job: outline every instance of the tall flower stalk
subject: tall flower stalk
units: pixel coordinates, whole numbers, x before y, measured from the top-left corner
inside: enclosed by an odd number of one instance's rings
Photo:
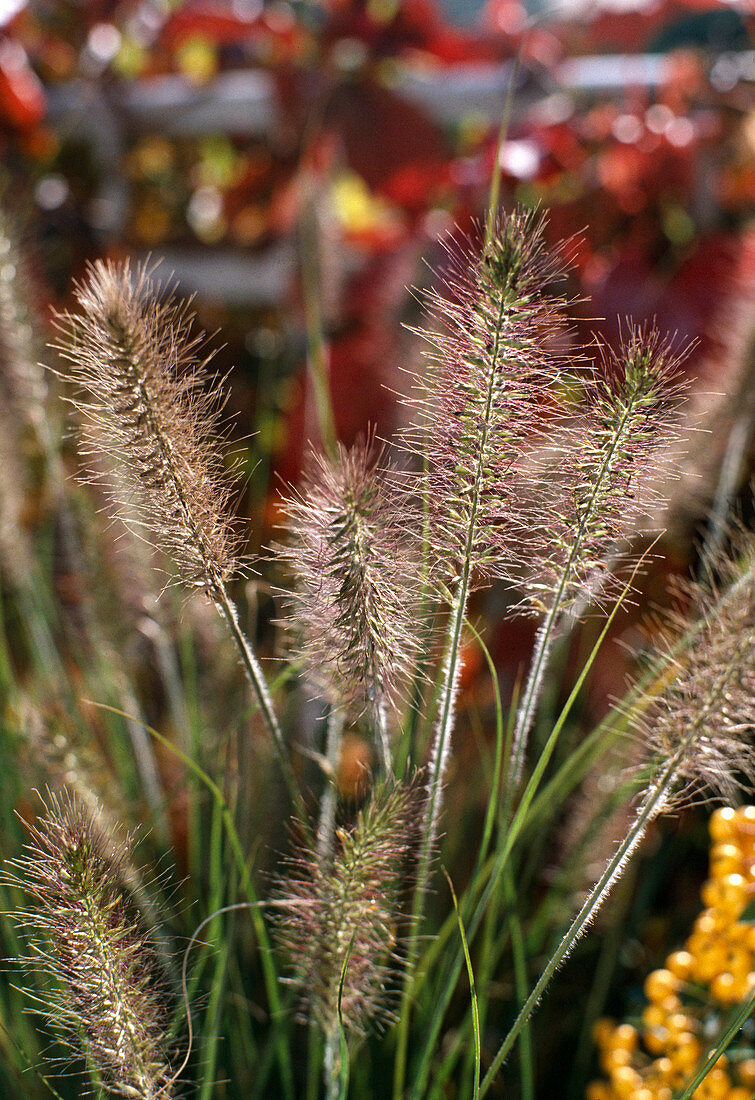
[[[543,219],[519,210],[490,230],[480,260],[463,259],[463,278],[452,278],[445,296],[435,292],[430,305],[446,328],[431,339],[433,350],[426,396],[421,400],[426,426],[431,510],[436,511],[434,542],[455,564],[441,678],[440,700],[432,744],[426,808],[414,904],[415,921],[421,914],[438,827],[442,787],[455,719],[461,640],[469,593],[477,573],[497,576],[525,591],[519,606],[542,617],[528,679],[515,718],[503,816],[508,819],[524,763],[526,746],[555,637],[565,611],[587,597],[604,596],[609,564],[639,516],[649,513],[656,502],[648,486],[660,435],[668,429],[679,396],[678,359],[655,332],[632,328],[621,352],[591,368],[572,355],[568,362],[554,352],[562,335],[564,299],[553,292],[562,271],[545,246]],[[404,1017],[400,1036],[394,1096],[402,1088],[408,1036]],[[560,380],[583,392],[582,402],[573,406],[558,395]],[[418,932],[413,929],[408,961],[413,965]],[[408,1003],[410,975],[404,991]]]
[[[430,537],[440,559],[454,563],[441,681],[441,691],[432,744],[399,1035],[393,1096],[401,1096],[406,1065],[411,976],[418,949],[418,931],[438,829],[442,788],[455,720],[462,632],[475,569],[498,575],[508,573],[515,536],[524,537],[513,505],[521,491],[523,459],[531,450],[543,425],[541,397],[543,382],[552,383],[558,372],[558,362],[548,348],[562,326],[559,310],[565,300],[546,293],[564,274],[544,245],[544,221],[531,213],[519,211],[498,223],[477,260],[468,255],[457,259],[447,289],[430,294],[430,310],[443,328],[437,336],[430,336],[431,364],[418,401],[426,427],[417,449],[426,448],[429,466]]]
[[[526,598],[534,609],[543,609],[544,615],[538,632],[527,683],[517,712],[507,790],[509,804],[521,777],[527,742],[554,640],[564,613],[586,594],[594,601],[611,592],[609,561],[625,548],[625,540],[641,519],[651,516],[658,502],[653,483],[660,475],[660,456],[666,453],[674,419],[683,389],[678,372],[680,356],[652,330],[632,327],[619,353],[606,354],[596,369],[586,375],[586,401],[568,430],[570,438],[558,476],[563,480],[560,498],[547,498],[548,513],[539,519],[546,538],[535,554],[537,580],[529,579]]]
[[[369,1028],[391,1017],[387,996],[396,960],[398,896],[412,837],[411,814],[415,793],[411,784],[393,784],[376,788],[351,829],[339,828],[335,853],[325,859],[320,853],[303,851],[289,864],[281,881],[280,915],[276,917],[277,939],[291,959],[304,1013],[319,1024],[326,1041],[324,1068],[327,1097],[337,1097],[342,1072],[340,1034],[363,1036]]]
[[[564,274],[544,244],[544,221],[532,213],[518,211],[500,222],[476,262],[468,255],[458,261],[445,292],[432,292],[429,309],[446,330],[430,338],[432,360],[419,402],[425,416],[429,462],[430,537],[440,560],[454,564],[439,708],[432,743],[424,833],[418,876],[418,895],[424,893],[430,855],[437,833],[441,791],[455,717],[461,635],[475,570],[498,576],[510,574],[518,541],[528,536],[519,523],[516,503],[523,491],[524,459],[533,450],[544,427],[542,399],[544,386],[555,382],[560,364],[549,348],[563,325],[559,312],[565,299],[547,293]]]

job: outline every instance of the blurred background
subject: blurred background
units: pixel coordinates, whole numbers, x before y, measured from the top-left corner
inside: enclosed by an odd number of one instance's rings
[[[234,404],[264,432],[260,447],[269,460],[251,488],[262,499],[271,465],[286,478],[296,476],[305,437],[317,435],[303,371],[308,320],[325,336],[338,433],[347,443],[371,420],[384,433],[392,427],[397,369],[411,353],[399,325],[417,312],[406,287],[427,281],[423,259],[438,264],[437,240],[451,230],[465,231],[486,205],[507,90],[513,90],[508,129],[500,154],[503,204],[519,201],[547,206],[554,241],[576,234],[575,293],[592,300],[582,311],[611,339],[619,317],[656,318],[660,327],[700,341],[692,374],[724,353],[731,326],[721,312],[752,294],[755,265],[755,44],[750,0],[528,0],[278,0],[77,2],[0,0],[0,145],[7,196],[31,228],[45,299],[59,303],[88,258],[105,253],[151,255],[192,294],[205,328],[223,330],[223,359],[236,368]]]

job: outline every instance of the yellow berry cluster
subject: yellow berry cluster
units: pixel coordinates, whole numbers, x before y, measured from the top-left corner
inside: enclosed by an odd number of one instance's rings
[[[755,806],[718,809],[710,820],[711,849],[709,878],[700,892],[705,907],[683,949],[669,955],[664,968],[651,972],[643,987],[648,1002],[637,1025],[602,1019],[595,1024],[594,1037],[600,1051],[600,1065],[609,1080],[590,1083],[585,1100],[672,1100],[673,1094],[693,1076],[717,1030],[714,1015],[744,1000],[755,987],[755,924],[741,918],[751,899],[755,898]],[[751,1100],[755,1094],[755,1058],[744,1056],[736,1060],[730,1049],[730,1059],[723,1055],[693,1094],[695,1100]],[[713,1019],[712,1031],[705,1027]]]

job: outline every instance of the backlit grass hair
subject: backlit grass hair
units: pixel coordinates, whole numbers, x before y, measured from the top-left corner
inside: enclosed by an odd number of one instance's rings
[[[31,840],[24,857],[13,862],[12,881],[32,898],[32,905],[18,920],[29,936],[34,952],[25,965],[42,973],[50,981],[41,1005],[53,1024],[68,1037],[69,1044],[91,1060],[111,1093],[140,1100],[170,1100],[175,1094],[169,1054],[167,997],[150,946],[124,894],[118,864],[128,857],[128,844],[118,848],[112,838],[103,834],[77,801],[49,795],[43,816],[30,827]]]
[[[339,444],[333,460],[317,455],[297,491],[284,501],[288,542],[275,550],[292,572],[294,581],[288,600],[290,631],[311,681],[330,705],[368,714],[382,751],[385,770],[390,772],[390,750],[386,709],[399,693],[416,654],[416,566],[405,531],[403,514],[389,488],[389,477],[380,467],[380,455],[368,438],[348,449]]]
[[[152,280],[148,266],[99,261],[89,266],[86,279],[74,288],[80,311],[57,318],[62,337],[58,347],[69,380],[81,390],[74,403],[81,415],[85,443],[94,459],[92,477],[103,454],[111,459],[120,497],[113,502],[122,519],[173,558],[181,583],[205,590],[226,621],[275,746],[291,799],[301,809],[301,800],[268,687],[254,651],[240,627],[237,610],[228,594],[226,582],[240,566],[240,540],[229,505],[235,482],[225,469],[218,434],[222,396],[206,373],[207,360],[200,357],[204,334],[194,331],[190,308]]]
[[[217,442],[219,407],[217,388],[207,388],[206,361],[199,356],[204,337],[193,330],[193,319],[186,304],[163,292],[144,265],[98,261],[90,266],[85,280],[74,287],[79,310],[59,317],[58,326],[64,334],[57,350],[68,365],[67,376],[82,392],[75,402],[83,418],[85,442],[92,456],[110,455],[127,513],[135,510],[138,533],[150,532],[159,545],[176,562],[182,583],[204,588],[214,598],[225,579],[238,567],[238,539],[228,505],[232,489]]]
[[[344,1031],[361,1036],[391,1016],[386,991],[397,968],[396,947],[399,918],[399,892],[413,833],[412,814],[417,793],[411,784],[377,786],[351,828],[337,828],[335,852],[329,856],[305,849],[288,863],[281,885],[283,915],[275,916],[277,939],[292,962],[305,1013],[317,1019],[327,1037],[338,1027],[339,1005]]]

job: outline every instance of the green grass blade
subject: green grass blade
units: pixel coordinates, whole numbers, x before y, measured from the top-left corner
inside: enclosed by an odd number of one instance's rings
[[[692,1079],[680,1090],[674,1095],[674,1100],[688,1100],[715,1065],[720,1056],[728,1047],[755,1009],[755,992],[753,992],[747,1000],[733,1013],[728,1024],[715,1045],[710,1051],[709,1055]]]
[[[452,898],[462,944],[470,986],[470,992],[474,1046],[474,1073],[473,1100],[478,1100],[480,1086],[481,1064],[481,1047],[480,1022],[478,1002],[473,969],[465,930],[452,880],[444,867],[444,873],[448,883]]]

